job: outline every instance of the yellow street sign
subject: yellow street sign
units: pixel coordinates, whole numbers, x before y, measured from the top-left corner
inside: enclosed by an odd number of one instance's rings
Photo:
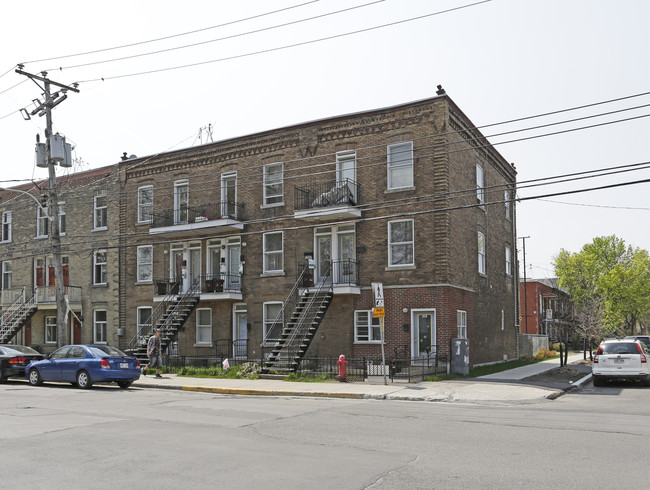
[[[385,317],[385,308],[383,307],[376,307],[378,308],[373,308],[373,317],[376,318],[381,318]]]

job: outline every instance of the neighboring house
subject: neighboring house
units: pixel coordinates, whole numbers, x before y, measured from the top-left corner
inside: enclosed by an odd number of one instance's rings
[[[71,326],[72,338],[90,343],[103,320],[106,342],[142,354],[143,343],[156,325],[163,325],[169,353],[186,356],[222,356],[253,359],[299,355],[319,357],[377,357],[381,355],[381,321],[373,316],[373,283],[383,283],[385,352],[415,362],[449,358],[451,338],[468,338],[471,365],[517,357],[517,287],[515,217],[516,171],[487,141],[441,88],[435,97],[394,106],[319,120],[142,158],[124,158],[117,165],[58,179],[65,205],[66,235],[62,239],[69,284],[80,288],[79,301],[71,307],[84,321],[79,333]],[[21,288],[27,293],[49,284],[47,241],[38,239],[36,203],[3,191],[0,211],[11,213],[13,239],[0,243],[1,262],[11,262],[12,279],[5,289]],[[31,319],[31,332],[21,328],[15,340],[49,345],[47,317],[57,314],[39,310]],[[106,202],[107,227],[92,222]],[[286,352],[272,352],[281,343]],[[289,345],[297,331],[298,343]]]
[[[118,256],[117,239],[119,232],[119,189],[117,179],[117,165],[58,178],[59,216],[64,284],[70,310],[67,325],[67,341],[74,342],[117,344],[117,330],[119,323],[118,290]],[[50,240],[51,228],[46,208],[41,208],[34,199],[12,189],[29,193],[46,206],[47,180],[15,187],[0,193],[0,211],[3,223],[0,256],[2,275],[0,298],[0,343],[11,341],[35,346],[44,352],[50,352],[56,348],[58,341],[54,264]]]
[[[574,325],[573,307],[568,294],[559,287],[556,278],[549,279],[530,279],[520,282],[520,305],[522,313],[521,324],[521,333],[526,334],[547,336],[551,342],[566,338],[565,336]]]
[[[373,319],[371,282],[383,283],[385,298],[385,336],[387,353],[420,360],[439,353],[448,358],[451,338],[468,337],[472,365],[516,357],[517,329],[514,206],[516,171],[482,136],[442,89],[437,97],[391,107],[324,119],[143,158],[134,158],[120,163],[125,215],[121,232],[130,246],[121,249],[122,313],[127,334],[121,347],[131,350],[141,345],[155,323],[166,322],[174,353],[189,356],[223,355],[261,359],[261,345],[270,349],[297,318],[306,315],[296,301],[318,302],[321,313],[312,315],[318,331],[300,348],[310,356],[381,356],[379,319]],[[318,284],[325,285],[319,298]]]

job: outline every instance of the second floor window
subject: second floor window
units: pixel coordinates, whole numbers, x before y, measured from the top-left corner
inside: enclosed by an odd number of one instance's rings
[[[106,284],[107,280],[107,271],[106,250],[100,250],[95,252],[94,257],[94,267],[93,284]]]
[[[153,216],[153,186],[146,186],[138,189],[138,202],[137,219],[138,223],[148,223],[152,222]]]
[[[12,261],[2,261],[2,276],[1,289],[12,289]]]
[[[281,272],[283,269],[283,236],[282,232],[274,232],[272,233],[264,233],[263,238],[264,268],[264,272]]]
[[[388,223],[388,252],[389,266],[401,266],[414,265],[414,239],[413,220],[405,220],[403,221],[394,221]]]
[[[94,201],[94,229],[107,229],[107,196],[103,195],[101,196],[95,196]]]
[[[59,203],[58,207],[59,219],[59,234],[62,235],[66,233],[66,220],[65,203]]]
[[[139,246],[137,249],[137,282],[148,282],[153,280],[153,247],[149,245],[147,246]]]
[[[2,212],[2,227],[1,242],[12,242],[12,212]]]
[[[36,237],[47,237],[49,233],[49,227],[48,208],[44,208],[39,206],[37,210],[37,230]]]
[[[483,168],[480,164],[476,164],[476,181],[477,195],[477,199],[480,204],[485,204],[485,177]]]
[[[505,211],[505,215],[506,219],[511,219],[511,208],[510,191],[505,189],[504,193]]]
[[[506,246],[505,251],[505,271],[508,276],[512,275],[512,263],[511,248]]]
[[[388,190],[413,187],[413,143],[409,141],[390,145],[388,147]]]
[[[486,247],[485,236],[482,232],[478,232],[478,272],[481,274],[486,274]]]
[[[265,166],[264,169],[264,205],[280,204],[283,203],[283,163],[273,163]]]

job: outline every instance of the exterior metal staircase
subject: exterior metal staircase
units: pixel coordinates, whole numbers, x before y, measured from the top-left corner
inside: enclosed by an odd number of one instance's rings
[[[185,293],[169,293],[153,311],[149,322],[140,326],[139,330],[129,344],[125,351],[134,356],[143,364],[148,363],[147,352],[148,341],[156,329],[161,329],[161,352],[164,353],[169,347],[172,342],[178,338],[178,333],[182,328],[199,301],[200,289],[200,282],[198,279]],[[172,292],[179,289],[176,287],[171,287]]]
[[[331,267],[315,287],[305,287],[300,295],[300,287],[305,284],[305,278],[311,273],[306,266],[291,292],[285,301],[280,312],[272,325],[268,330],[262,346],[272,345],[272,350],[263,362],[262,373],[266,373],[270,371],[295,372],[306,353],[325,315],[333,297],[333,290],[330,275]],[[285,322],[285,312],[290,310],[291,314]],[[279,338],[275,337],[279,331]]]
[[[21,295],[10,305],[7,308],[0,311],[0,345],[9,342],[20,330],[25,324],[34,314],[37,310],[36,299],[36,295],[34,295],[28,300],[24,302],[24,295]]]

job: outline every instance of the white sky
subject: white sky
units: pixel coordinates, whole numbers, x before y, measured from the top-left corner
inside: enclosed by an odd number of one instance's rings
[[[220,1],[118,0],[108,3],[69,0],[17,2],[4,3],[0,26],[0,76],[0,97],[1,187],[46,177],[46,169],[36,169],[33,161],[35,134],[44,132],[44,117],[25,121],[16,111],[41,95],[41,90],[30,80],[7,90],[26,79],[11,69],[22,61],[30,74],[47,70],[52,80],[67,84],[80,81],[80,94],[73,94],[53,111],[54,128],[75,144],[76,171],[117,163],[123,152],[143,156],[199,144],[199,129],[212,124],[214,141],[322,118],[383,107],[433,96],[439,83],[477,127],[642,93],[649,91],[650,2],[643,0],[497,0],[392,26],[321,42],[182,69],[114,79],[110,77],[237,56],[341,34],[468,5],[476,0],[388,0],[344,13],[253,34],[244,33],[372,2],[368,0],[322,0],[256,19],[134,47],[42,62],[31,61],[114,47],[201,29],[304,3],[309,0]],[[562,248],[575,252],[597,236],[615,234],[631,245],[650,250],[648,182],[611,189],[521,202],[518,206],[518,235],[526,238],[527,277],[553,277],[552,258]],[[650,132],[650,117],[497,146],[504,157],[515,164],[522,187],[529,180],[650,161],[646,141]],[[489,137],[498,133],[649,104],[649,95],[585,109],[483,129],[492,143],[649,114],[648,107],[532,131]],[[561,184],[520,188],[519,198],[650,178],[648,169]],[[186,49],[77,68],[71,66],[232,36],[239,36]]]

